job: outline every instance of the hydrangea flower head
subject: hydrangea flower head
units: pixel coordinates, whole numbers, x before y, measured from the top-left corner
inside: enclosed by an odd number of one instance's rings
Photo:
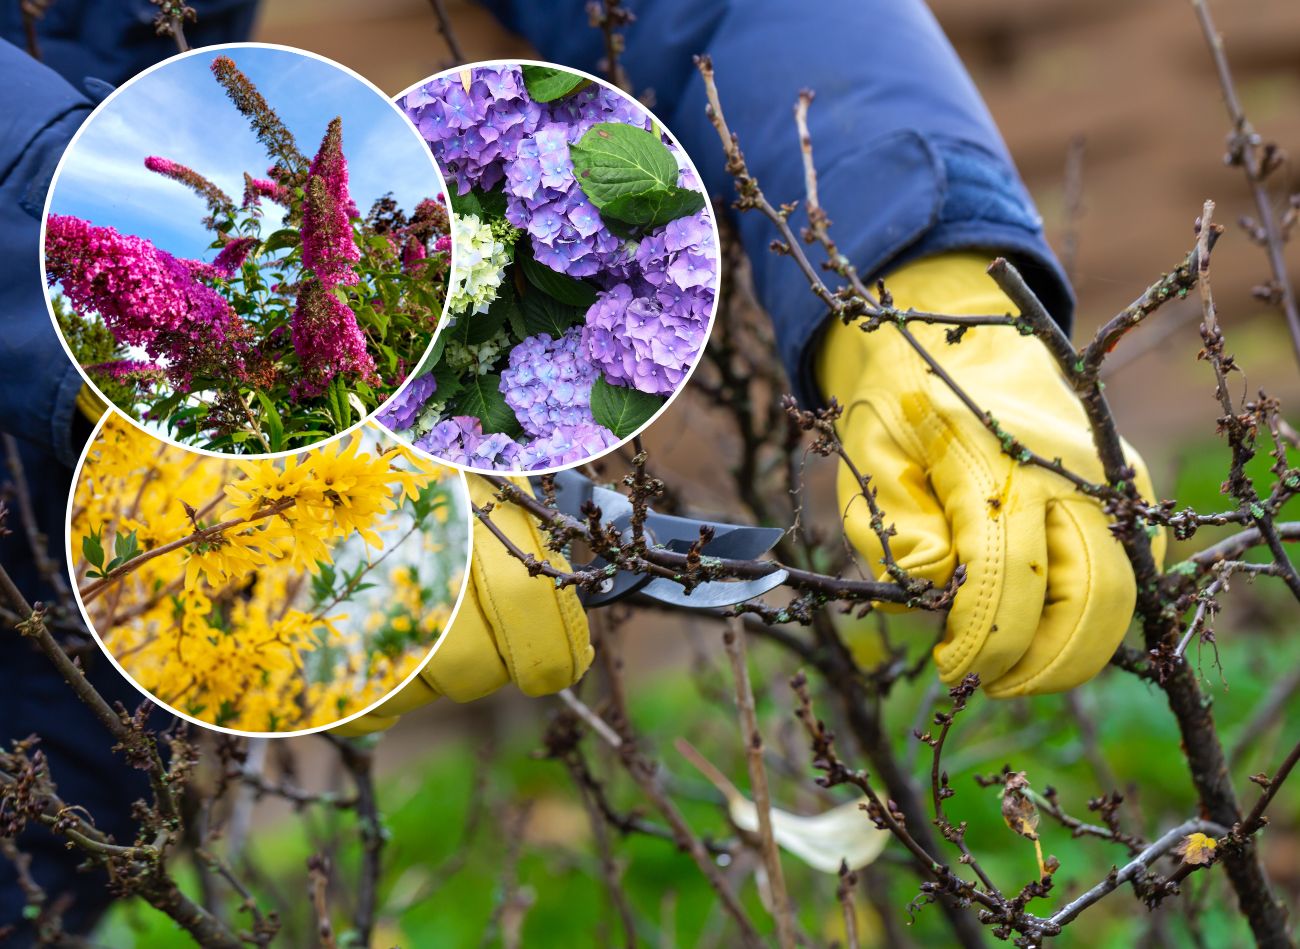
[[[432,81],[408,93],[399,103],[430,146],[440,165],[463,196],[473,188],[489,190],[502,180],[505,165],[513,161],[519,144],[535,129],[543,114],[543,108],[528,97],[520,68],[515,66],[479,68]]]
[[[437,388],[437,380],[431,372],[413,379],[403,391],[398,394],[384,411],[376,417],[380,423],[394,431],[402,431],[412,428],[421,409],[435,393]]]
[[[556,428],[544,437],[535,439],[523,446],[519,456],[519,467],[525,470],[538,470],[580,463],[592,458],[617,445],[619,440],[612,431],[592,421]]]
[[[467,416],[455,416],[437,423],[429,432],[414,443],[415,447],[420,448],[436,458],[453,463],[481,469],[517,470],[520,445],[504,433],[483,434],[480,419]]]
[[[635,295],[629,285],[621,284],[600,294],[586,315],[586,323],[582,330],[584,353],[603,371],[607,382],[628,386],[647,393],[670,394],[679,386],[704,343],[705,323],[691,315],[663,309],[655,298]]]
[[[502,372],[500,390],[526,433],[542,438],[557,428],[593,421],[590,406],[590,391],[599,371],[583,353],[582,328],[573,327],[557,340],[543,333],[526,338],[511,350],[508,368]]]
[[[494,234],[490,223],[482,222],[476,215],[455,215],[452,224],[452,239],[457,251],[449,289],[450,311],[459,314],[484,313],[496,298],[504,277],[504,273],[511,260],[509,247]]]

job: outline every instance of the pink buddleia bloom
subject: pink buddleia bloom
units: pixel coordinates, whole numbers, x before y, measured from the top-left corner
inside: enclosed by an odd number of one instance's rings
[[[233,202],[220,188],[207,178],[186,166],[168,159],[157,156],[148,156],[143,163],[147,169],[177,182],[189,188],[205,200],[211,213],[228,212],[233,211]]]
[[[242,207],[246,209],[258,206],[263,198],[287,207],[290,203],[291,193],[288,189],[274,181],[265,179],[256,179],[245,173],[245,188],[243,198]]]
[[[252,236],[234,238],[226,244],[215,259],[212,266],[219,273],[228,278],[241,268],[243,264],[253,249],[259,242],[259,238]]]
[[[292,341],[301,365],[301,378],[295,387],[295,396],[319,395],[335,376],[341,373],[353,373],[369,380],[375,377],[375,364],[366,347],[366,341],[352,311],[329,290],[314,280],[300,292],[291,325]]]
[[[348,170],[341,143],[341,120],[337,118],[331,122],[317,154],[312,162],[307,179],[302,228],[302,257],[304,266],[313,272],[324,287],[331,288],[340,284],[354,285],[358,278],[352,267],[361,257],[353,237],[350,218],[358,215],[348,190]]]
[[[98,313],[118,343],[142,346],[153,359],[165,362],[169,377],[178,388],[187,391],[194,375],[242,376],[252,332],[216,291],[196,280],[190,264],[154,246],[150,241],[70,216],[51,214],[47,220],[45,252],[49,284],[59,283],[70,303],[79,311]]]

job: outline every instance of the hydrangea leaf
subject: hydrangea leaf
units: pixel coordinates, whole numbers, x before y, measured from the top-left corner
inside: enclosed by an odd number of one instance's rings
[[[522,428],[500,390],[500,374],[495,374],[473,375],[466,381],[464,390],[457,396],[448,414],[452,416],[471,416],[479,419],[484,433],[489,434],[500,432],[515,438],[522,434]]]
[[[459,215],[472,215],[485,222],[497,219],[504,219],[507,201],[505,193],[501,190],[483,191],[474,189],[463,195],[456,194],[453,189],[450,200],[453,212]]]
[[[521,67],[526,88],[531,98],[536,102],[550,102],[570,94],[589,84],[590,80],[566,70],[546,66],[525,65]]]
[[[545,334],[557,340],[570,327],[582,321],[585,312],[583,308],[568,305],[545,293],[535,292],[527,295],[522,304],[524,326],[527,336]]]
[[[435,399],[448,404],[463,388],[464,382],[458,371],[445,364],[434,365],[432,373],[436,381]]]
[[[627,387],[610,385],[602,374],[592,385],[590,400],[593,418],[599,424],[610,430],[620,439],[629,437],[649,421],[664,403],[664,398]]]
[[[508,313],[507,307],[512,301],[508,296],[502,295],[492,303],[486,313],[463,313],[456,317],[456,322],[442,331],[440,338],[448,342],[457,342],[466,346],[472,346],[486,342],[497,332],[506,321]]]
[[[521,254],[517,260],[526,278],[531,285],[542,292],[565,304],[587,309],[597,300],[597,289],[583,281],[558,272],[526,255]]]
[[[657,135],[644,129],[619,123],[597,123],[577,142],[569,147],[577,183],[590,201],[600,210],[616,199],[675,187],[678,176],[678,166],[672,154]]]
[[[673,186],[665,189],[657,189],[639,194],[626,195],[613,199],[600,209],[603,218],[612,218],[637,227],[652,228],[666,224],[673,220],[699,212],[706,205],[703,193],[692,190]]]

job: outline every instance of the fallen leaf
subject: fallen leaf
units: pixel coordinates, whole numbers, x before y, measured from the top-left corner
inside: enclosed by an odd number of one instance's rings
[[[875,828],[862,810],[861,805],[868,799],[848,802],[816,815],[799,815],[771,807],[772,834],[779,846],[815,869],[830,874],[838,875],[842,860],[855,870],[872,863],[883,850],[891,835],[889,831]],[[683,739],[678,739],[677,748],[725,797],[730,818],[739,829],[751,833],[758,833],[758,811],[754,803],[747,798],[696,749]]]

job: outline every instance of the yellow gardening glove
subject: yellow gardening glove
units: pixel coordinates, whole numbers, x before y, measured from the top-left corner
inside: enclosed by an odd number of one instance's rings
[[[356,736],[388,728],[402,715],[443,695],[459,703],[478,699],[513,681],[524,694],[535,696],[556,692],[573,684],[583,675],[593,658],[586,615],[573,588],[557,589],[549,578],[530,577],[526,569],[485,526],[475,520],[470,578],[458,613],[432,659],[404,689],[371,712],[333,730],[339,735]],[[489,517],[520,549],[549,560],[558,570],[570,569],[563,556],[546,549],[544,536],[534,519],[515,504],[496,503]],[[481,506],[493,501],[494,488],[480,476],[468,476],[471,500]],[[527,489],[527,482],[520,478],[516,484]]]
[[[1063,691],[1088,680],[1104,667],[1127,631],[1135,601],[1135,581],[1128,560],[1098,502],[1078,492],[1068,480],[1039,467],[1018,464],[1002,451],[998,440],[926,365],[893,326],[870,333],[836,322],[819,349],[817,371],[822,392],[845,406],[837,432],[861,473],[870,475],[886,520],[898,529],[889,545],[899,565],[914,575],[944,585],[960,563],[968,570],[947,619],[945,636],[933,652],[938,671],[946,683],[977,671],[988,694],[1003,697]],[[1060,458],[1066,468],[1097,484],[1105,481],[1083,410],[1041,342],[1007,327],[974,327],[955,345],[945,342],[945,327],[911,323],[909,329],[979,407],[991,413],[1005,431],[1045,459]],[[951,253],[906,265],[884,281],[898,307],[954,315],[1016,313],[1016,308],[986,274],[987,258],[971,253]],[[848,538],[884,580],[881,545],[853,474],[841,464],[838,492]],[[1126,445],[1126,458],[1137,471],[1136,486],[1150,500],[1154,491],[1142,460]],[[1152,541],[1157,563],[1163,559],[1165,539],[1162,533]]]
[[[91,425],[96,424],[107,409],[107,405],[103,401],[89,385],[83,383],[78,391],[75,401],[76,408]]]

